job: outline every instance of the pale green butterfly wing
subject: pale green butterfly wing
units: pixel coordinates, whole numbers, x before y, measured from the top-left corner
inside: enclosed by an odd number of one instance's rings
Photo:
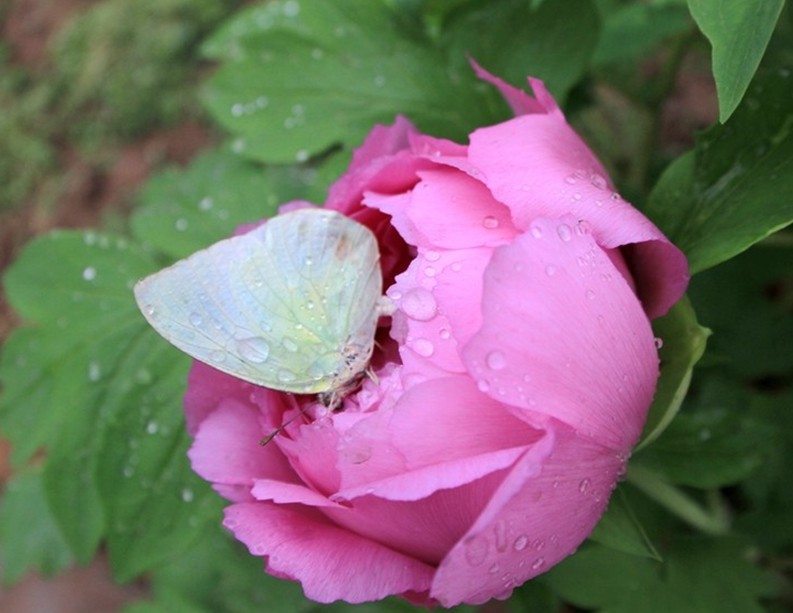
[[[332,210],[303,209],[275,217],[251,232],[221,241],[139,282],[135,288],[136,299],[147,320],[166,340],[196,359],[236,377],[270,388],[297,393],[331,392],[363,371],[371,356],[378,315],[377,305],[383,289],[376,238],[366,227]]]

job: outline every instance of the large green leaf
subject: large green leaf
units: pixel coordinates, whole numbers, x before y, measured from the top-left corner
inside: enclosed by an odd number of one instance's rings
[[[731,258],[756,242],[790,223],[793,218],[793,106],[791,71],[786,68],[760,71],[745,99],[726,125],[714,127],[698,139],[694,152],[684,155],[673,163],[662,176],[650,197],[646,212],[687,255],[692,272],[698,272]]]
[[[688,0],[691,13],[701,30],[711,43],[713,72],[719,97],[720,119],[723,123],[732,115],[744,95],[765,51],[784,4],[784,0]]]
[[[242,12],[205,43],[207,56],[225,61],[210,81],[205,100],[214,117],[236,136],[234,150],[267,162],[300,162],[337,144],[358,144],[375,123],[391,123],[397,114],[404,114],[427,132],[463,139],[470,129],[494,117],[487,104],[496,98],[482,95],[469,69],[457,74],[449,73],[442,52],[413,29],[404,28],[394,12],[381,0],[330,0],[301,3],[291,0],[267,2]]]
[[[71,553],[51,515],[45,498],[39,469],[29,469],[17,475],[6,484],[0,508],[0,549],[2,553],[3,582],[12,583],[20,578],[27,571],[34,568],[46,575],[51,575],[69,565],[72,561]],[[23,525],[28,529],[20,529]]]
[[[504,0],[497,3],[472,2],[447,23],[444,43],[448,46],[449,61],[463,72],[468,57],[473,58],[487,69],[517,86],[525,88],[528,75],[543,79],[551,91],[561,100],[569,90],[582,76],[591,59],[596,46],[600,27],[597,10],[591,0],[547,0],[536,9],[523,0]]]
[[[669,425],[677,414],[690,385],[694,367],[703,354],[710,331],[697,323],[696,316],[687,298],[684,298],[673,307],[667,315],[656,320],[653,325],[658,341],[662,345],[659,351],[661,362],[661,373],[654,398],[645,424],[643,437],[637,448],[640,449],[655,440]]]

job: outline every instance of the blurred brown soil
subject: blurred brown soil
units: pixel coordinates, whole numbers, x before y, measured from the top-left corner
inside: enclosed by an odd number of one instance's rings
[[[179,125],[142,135],[134,141],[111,146],[102,151],[101,166],[89,160],[69,143],[58,143],[56,175],[38,189],[29,200],[10,210],[0,213],[0,275],[14,259],[23,245],[32,238],[57,227],[66,228],[96,227],[107,214],[128,214],[134,193],[153,171],[169,163],[185,164],[199,151],[210,144],[211,136],[208,128],[195,121],[188,121]],[[138,586],[118,586],[111,578],[106,559],[102,555],[87,567],[71,569],[52,579],[45,579],[34,573],[12,588],[0,588],[0,610],[4,613],[71,613],[120,611],[124,604],[145,597],[145,588]],[[0,37],[9,48],[11,62],[36,74],[46,70],[50,42],[69,19],[99,0],[11,0],[1,10],[3,18]],[[10,309],[0,285],[0,346],[20,320]],[[6,482],[12,472],[8,462],[9,444],[0,438],[0,483]],[[54,183],[56,191],[55,205],[40,205],[45,193],[52,193]]]

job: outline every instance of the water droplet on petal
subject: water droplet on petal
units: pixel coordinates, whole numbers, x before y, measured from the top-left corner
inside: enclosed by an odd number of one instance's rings
[[[539,570],[544,564],[544,560],[541,556],[534,561],[534,562],[531,567],[534,570]]]
[[[589,288],[586,292],[586,296],[588,299],[592,300],[594,299],[596,295],[594,291],[590,289]]]
[[[545,269],[545,272],[547,276],[554,276],[556,272],[556,267],[553,265],[547,265]]]
[[[432,342],[423,338],[419,338],[412,342],[411,346],[415,352],[424,357],[429,357],[433,355],[434,351],[434,346]]]
[[[506,360],[504,354],[500,351],[491,351],[486,357],[486,362],[488,367],[493,370],[501,370],[506,367]]]
[[[482,222],[483,226],[488,229],[493,229],[499,227],[499,221],[493,216],[485,216]]]
[[[439,331],[439,335],[441,339],[447,340],[450,338],[451,334],[449,330],[444,328]]]
[[[513,544],[513,549],[516,551],[520,551],[524,550],[527,546],[529,541],[528,537],[525,535],[521,535],[516,538]]]
[[[484,393],[488,392],[490,388],[490,386],[487,380],[482,379],[477,382],[477,386],[479,390],[480,391]]]
[[[465,542],[465,557],[469,564],[473,566],[479,566],[486,560],[489,548],[489,543],[486,537],[479,535],[477,536],[469,537]]]
[[[437,272],[435,268],[431,266],[427,266],[424,270],[424,274],[428,277],[432,277],[436,276]]]
[[[605,189],[607,185],[607,180],[603,176],[598,173],[592,173],[590,180],[591,180],[592,185],[598,189]]]
[[[407,316],[418,321],[428,321],[434,318],[437,314],[437,304],[434,297],[431,292],[423,288],[414,288],[407,292],[402,299],[400,303],[400,307]]]
[[[532,226],[530,231],[531,231],[532,236],[538,239],[539,239],[543,236],[543,232],[541,228],[538,226]]]
[[[586,478],[579,483],[579,488],[578,488],[580,493],[587,493],[585,492],[589,489],[590,483],[590,479]]]
[[[263,339],[258,337],[239,339],[236,346],[239,353],[242,358],[253,363],[262,363],[266,361],[269,355],[270,349],[268,343]]]
[[[452,271],[457,272],[459,272],[462,268],[462,266],[460,262],[453,262],[450,267]]]
[[[561,240],[566,242],[570,241],[572,237],[572,233],[570,227],[565,224],[560,224],[557,229],[557,233]]]
[[[664,342],[662,338],[658,337],[657,336],[654,340],[655,347],[660,350],[663,346]]]
[[[440,257],[440,254],[436,251],[427,251],[424,255],[425,259],[428,261],[433,262],[437,261]]]

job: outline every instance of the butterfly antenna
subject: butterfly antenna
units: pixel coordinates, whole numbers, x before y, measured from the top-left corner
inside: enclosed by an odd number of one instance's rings
[[[265,436],[259,441],[259,445],[265,446],[269,443],[289,425],[295,418],[294,415],[293,417]]]

